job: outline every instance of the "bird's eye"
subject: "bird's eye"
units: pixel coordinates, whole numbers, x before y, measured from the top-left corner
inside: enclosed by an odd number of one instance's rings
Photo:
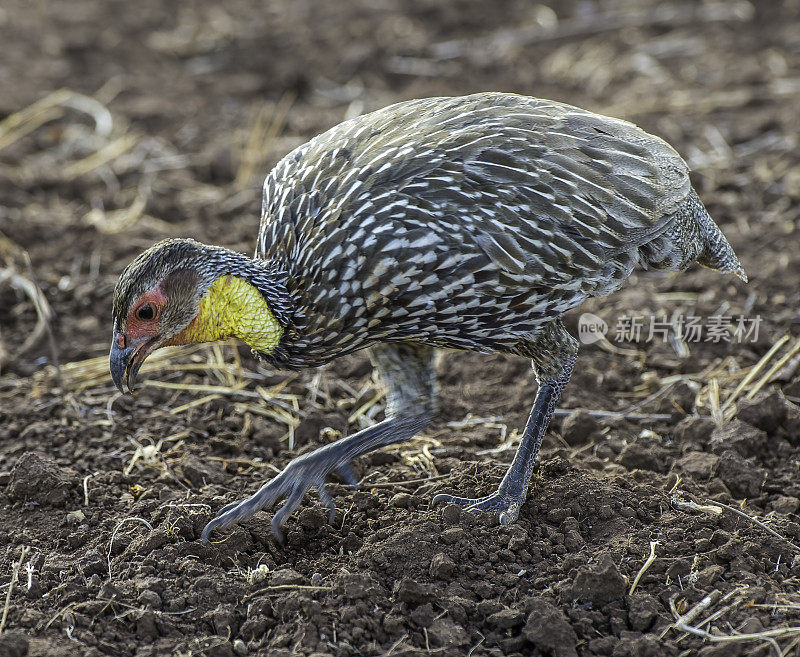
[[[143,321],[149,321],[155,318],[155,310],[151,304],[145,304],[139,308],[136,312],[137,318]]]

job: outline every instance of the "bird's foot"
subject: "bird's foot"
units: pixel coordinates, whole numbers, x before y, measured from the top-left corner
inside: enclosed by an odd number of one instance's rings
[[[225,505],[203,530],[201,540],[207,543],[212,531],[227,527],[251,516],[261,509],[270,508],[279,498],[286,497],[285,503],[276,511],[271,522],[272,531],[279,543],[283,544],[284,538],[281,528],[286,519],[300,504],[303,498],[311,488],[316,488],[321,501],[329,509],[329,520],[333,521],[336,509],[333,499],[325,485],[326,476],[335,470],[351,486],[358,487],[358,482],[349,464],[343,464],[328,450],[322,449],[295,458],[273,479],[263,486],[253,496]]]
[[[438,494],[431,500],[434,504],[439,503],[454,504],[465,507],[467,512],[476,512],[497,511],[500,515],[500,524],[507,525],[513,523],[517,520],[521,506],[525,498],[525,492],[515,496],[502,487],[492,494],[479,498],[467,498],[444,494]]]

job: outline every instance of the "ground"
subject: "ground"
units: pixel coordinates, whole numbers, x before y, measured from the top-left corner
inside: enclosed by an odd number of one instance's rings
[[[10,0],[0,8],[0,418],[0,655],[492,655],[675,655],[800,654],[799,542],[800,377],[795,334],[800,298],[800,154],[800,5],[794,0],[767,2],[572,2],[397,0],[335,2],[230,0],[38,3]],[[435,492],[487,493],[500,481],[536,391],[529,365],[520,359],[452,352],[441,358],[441,417],[419,438],[357,461],[360,491],[334,482],[337,517],[329,525],[315,494],[288,520],[286,546],[274,542],[265,512],[201,545],[198,532],[222,505],[252,492],[295,456],[382,417],[383,401],[366,359],[359,355],[298,375],[263,368],[240,346],[201,347],[153,359],[135,396],[119,396],[107,373],[112,289],[121,270],[139,251],[163,236],[191,236],[251,253],[257,232],[260,180],[282,154],[343,119],[405,98],[501,90],[553,98],[631,120],[670,141],[692,166],[695,187],[750,273],[750,284],[696,266],[684,273],[637,272],[622,292],[584,305],[609,325],[607,340],[585,345],[546,441],[528,499],[515,526],[429,503]],[[674,339],[679,317],[700,317],[703,339]],[[638,342],[617,331],[633,316],[645,324]],[[715,316],[758,332],[714,333]],[[571,331],[579,330],[578,310],[566,319]]]

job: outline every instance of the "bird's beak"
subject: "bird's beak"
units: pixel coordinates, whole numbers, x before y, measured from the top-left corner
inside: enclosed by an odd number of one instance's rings
[[[141,366],[158,341],[158,338],[141,337],[134,340],[128,340],[122,333],[114,336],[110,353],[110,372],[115,386],[124,394],[123,380],[129,392],[133,392],[136,377]]]

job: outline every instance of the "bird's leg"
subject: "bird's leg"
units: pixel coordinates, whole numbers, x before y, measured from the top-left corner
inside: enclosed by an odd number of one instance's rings
[[[433,503],[442,502],[465,506],[470,511],[499,511],[501,524],[509,524],[516,521],[525,498],[531,475],[542,441],[555,409],[556,404],[570,378],[577,354],[577,342],[564,328],[560,319],[548,326],[533,343],[520,347],[519,353],[531,357],[538,384],[538,389],[530,416],[526,425],[518,448],[511,465],[496,491],[488,496],[472,499],[443,494],[435,495]]]
[[[279,474],[250,497],[223,507],[218,514],[203,530],[202,540],[206,542],[213,530],[226,527],[251,516],[258,510],[270,507],[281,497],[287,497],[286,503],[273,515],[272,529],[278,539],[282,540],[281,524],[298,506],[310,488],[316,487],[322,502],[328,507],[332,519],[335,512],[334,501],[325,486],[326,477],[336,470],[349,484],[358,485],[349,465],[354,459],[383,446],[409,439],[428,425],[436,409],[436,387],[433,363],[435,350],[430,346],[408,343],[374,345],[370,350],[370,358],[377,369],[387,389],[386,420],[294,459]]]

